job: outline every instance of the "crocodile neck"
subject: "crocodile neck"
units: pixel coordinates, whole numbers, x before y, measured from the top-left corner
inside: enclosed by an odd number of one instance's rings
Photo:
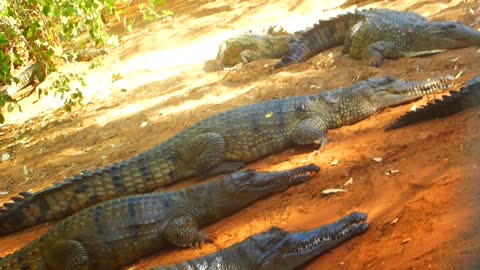
[[[184,191],[184,195],[190,203],[188,204],[193,217],[198,223],[200,227],[205,226],[232,214],[238,211],[246,206],[262,197],[267,195],[273,191],[259,192],[230,192],[223,187],[226,180],[224,178],[223,180],[205,185],[190,188]]]

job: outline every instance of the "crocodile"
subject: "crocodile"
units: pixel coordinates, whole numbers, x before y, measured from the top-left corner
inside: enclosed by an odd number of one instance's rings
[[[0,93],[7,94],[12,97],[19,91],[24,88],[34,83],[37,78],[42,78],[40,68],[38,63],[35,62],[29,65],[16,76],[13,83],[4,87],[0,92]],[[97,57],[106,53],[105,49],[90,48],[79,51],[75,58],[76,61],[89,61]]]
[[[256,103],[219,113],[196,123],[163,142],[159,145],[132,158],[93,171],[87,171],[33,194],[23,193],[12,198],[12,202],[6,202],[0,212],[0,236],[41,223],[63,218],[91,205],[112,199],[133,194],[145,193],[180,180],[196,176],[203,178],[235,171],[245,164],[299,145],[310,145],[322,147],[328,142],[325,131],[360,121],[384,108],[413,100],[427,94],[446,89],[451,85],[449,77],[422,81],[408,81],[398,80],[391,77],[382,77],[358,82],[348,87],[326,91],[311,95],[299,96]]]
[[[409,112],[402,116],[384,130],[397,129],[417,122],[430,120],[434,118],[440,118],[480,105],[480,75],[477,75],[470,80],[465,87],[463,87],[458,91],[450,91],[450,95],[446,95],[442,96],[442,99],[437,99],[423,107],[414,111]]]
[[[356,59],[368,59],[371,66],[380,66],[385,59],[396,59],[406,57],[424,56],[439,53],[447,50],[472,46],[480,46],[480,32],[459,22],[439,21],[429,21],[424,17],[414,12],[403,12],[385,9],[369,9],[340,15],[328,20],[322,20],[300,36],[291,42],[289,52],[274,66],[277,68],[304,61],[321,52],[336,46],[343,45],[342,53],[347,54]]]
[[[33,83],[34,83],[36,77],[38,77],[38,73],[40,72],[39,67],[39,65],[35,62],[26,67],[24,70],[22,70],[18,76],[16,76],[13,83],[9,85],[4,87],[0,92],[4,94],[9,94],[7,95],[13,96],[20,90],[24,88]]]
[[[272,26],[263,31],[252,31],[231,37],[221,43],[215,60],[210,60],[205,63],[205,70],[208,71],[220,70],[226,67],[233,67],[237,68],[242,65],[258,59],[271,58],[278,59],[284,56],[289,51],[289,42],[301,32],[289,33],[281,27]]]
[[[181,247],[199,246],[213,241],[214,237],[203,233],[200,229],[240,210],[259,199],[284,190],[291,186],[303,183],[311,179],[311,175],[321,169],[314,163],[289,170],[269,173],[263,173],[250,170],[233,173],[214,181],[172,192],[142,194],[129,196],[108,201],[83,210],[62,221],[38,239],[0,261],[0,270],[56,269],[118,269],[170,245]]]
[[[207,256],[186,261],[173,266],[152,268],[152,270],[194,270],[207,269],[211,270],[260,269],[293,270],[309,261],[346,241],[367,231],[369,225],[365,221],[367,217],[366,213],[354,212],[337,221],[308,231],[288,232],[277,227],[273,227],[265,232],[254,235],[237,244]]]

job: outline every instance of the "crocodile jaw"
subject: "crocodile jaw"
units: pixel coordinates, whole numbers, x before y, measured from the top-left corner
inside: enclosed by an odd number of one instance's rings
[[[287,233],[279,243],[277,242],[271,247],[265,247],[265,255],[262,260],[262,269],[274,269],[274,265],[288,266],[287,270],[301,265],[349,239],[366,232],[368,228],[368,223],[364,222],[368,215],[359,212],[355,212],[336,222],[309,231],[301,232]]]
[[[426,95],[445,90],[451,87],[453,79],[450,75],[446,77],[425,82],[408,82],[399,80],[385,86],[375,88],[372,92],[368,94],[370,102],[375,106],[377,110],[411,101]]]

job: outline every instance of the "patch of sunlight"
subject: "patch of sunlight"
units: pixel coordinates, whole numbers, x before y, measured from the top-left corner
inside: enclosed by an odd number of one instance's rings
[[[214,105],[222,103],[249,92],[253,90],[256,86],[250,86],[243,88],[239,88],[234,91],[229,90],[222,94],[218,95],[214,95],[208,94],[199,99],[191,100],[186,101],[179,105],[163,106],[158,104],[165,102],[169,98],[164,96],[152,99],[139,101],[135,104],[130,104],[104,113],[100,116],[96,117],[96,123],[100,126],[104,126],[110,122],[125,118],[141,112],[149,110],[155,107],[160,107],[156,110],[148,114],[157,116],[161,113],[162,117],[168,115],[182,113],[188,110],[192,110],[203,105]],[[149,121],[156,121],[157,119],[149,116]]]
[[[222,33],[218,35],[205,38],[197,42],[181,47],[158,51],[150,51],[138,53],[128,59],[123,61],[115,66],[115,72],[124,75],[122,79],[117,81],[112,85],[116,88],[123,88],[128,90],[137,88],[144,85],[163,80],[200,65],[207,60],[214,59],[218,51],[219,44],[224,40],[233,35],[240,33],[240,30],[235,30]]]
[[[223,103],[234,98],[238,96],[249,92],[255,88],[255,86],[250,86],[245,88],[234,91],[228,91],[227,93],[220,95],[206,95],[202,98],[197,100],[189,100],[178,106],[170,106],[166,108],[160,109],[159,108],[158,113],[162,113],[164,115],[174,114],[197,108],[198,107],[204,105],[210,104],[215,105]]]

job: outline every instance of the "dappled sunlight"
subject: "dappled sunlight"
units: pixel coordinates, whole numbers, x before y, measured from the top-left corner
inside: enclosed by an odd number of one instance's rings
[[[154,82],[159,82],[188,70],[201,69],[206,60],[214,59],[218,51],[219,44],[229,37],[249,30],[261,28],[268,25],[276,24],[284,26],[288,31],[297,31],[307,28],[320,19],[334,16],[344,11],[353,10],[354,6],[343,11],[335,8],[345,1],[324,1],[320,7],[318,1],[308,0],[300,4],[284,2],[269,3],[254,10],[250,16],[242,16],[231,29],[218,29],[213,26],[211,32],[205,31],[194,39],[187,39],[189,27],[204,23],[205,17],[191,18],[180,27],[173,22],[169,23],[175,25],[175,31],[184,32],[184,38],[175,36],[167,23],[154,23],[149,32],[144,30],[142,35],[135,34],[127,35],[124,43],[117,49],[126,50],[122,47],[132,47],[127,55],[120,57],[114,48],[107,56],[101,58],[102,64],[92,69],[89,68],[90,63],[72,63],[64,66],[59,70],[75,70],[79,72],[86,72],[85,82],[87,86],[76,85],[84,95],[84,104],[100,102],[111,97],[112,93],[120,91],[129,91]],[[17,112],[9,113],[6,123],[10,124],[21,123],[35,116],[41,115],[48,111],[63,107],[63,100],[50,94],[39,99],[30,97],[20,102],[22,106],[30,108],[22,113]],[[236,5],[242,6],[242,2]],[[29,105],[35,102],[35,106]],[[132,110],[138,112],[138,108]],[[222,20],[221,16],[217,20]]]
[[[99,126],[103,126],[113,121],[123,119],[143,111],[149,110],[149,114],[150,116],[148,120],[155,121],[157,120],[159,115],[166,116],[174,114],[183,113],[194,110],[199,106],[210,105],[217,105],[235,98],[240,95],[247,93],[252,90],[256,86],[249,86],[244,88],[238,88],[234,90],[222,91],[223,93],[214,95],[212,94],[207,94],[198,99],[188,100],[176,105],[162,105],[173,95],[166,95],[152,99],[139,101],[135,104],[130,104],[104,112],[96,118],[96,122]]]
[[[63,106],[63,101],[50,95],[38,100],[35,94],[20,101],[25,113],[11,112],[6,118],[8,123],[0,131],[0,154],[9,153],[9,159],[0,162],[0,205],[22,191],[36,191],[79,173],[84,169],[92,170],[129,159],[160,144],[198,121],[227,110],[263,101],[317,93],[321,91],[347,86],[364,79],[387,76],[409,80],[420,80],[463,71],[465,79],[479,70],[480,56],[476,48],[454,50],[427,57],[386,61],[381,68],[368,66],[367,62],[342,55],[340,46],[313,57],[307,61],[278,70],[272,70],[277,59],[263,59],[246,64],[237,69],[206,72],[202,69],[204,61],[216,58],[219,43],[233,35],[277,23],[290,31],[302,30],[323,19],[354,10],[376,7],[419,12],[432,18],[458,18],[478,27],[478,4],[471,1],[380,0],[350,1],[357,4],[339,9],[347,1],[285,0],[280,1],[206,0],[167,0],[167,4],[176,14],[173,20],[141,24],[130,32],[118,26],[120,45],[92,62],[67,64],[62,69],[86,72],[86,87],[80,86],[85,96],[84,107],[74,107],[71,114],[55,109]],[[456,269],[457,263],[471,254],[477,256],[480,246],[476,214],[479,210],[479,173],[478,144],[480,137],[478,110],[474,108],[449,117],[414,125],[401,130],[386,132],[382,129],[414,105],[418,108],[433,98],[429,96],[414,103],[386,109],[358,123],[327,131],[329,142],[320,152],[309,146],[298,146],[247,164],[244,168],[265,171],[282,170],[309,163],[316,163],[322,170],[309,181],[258,202],[204,230],[218,239],[198,249],[163,250],[126,268],[146,269],[204,255],[241,241],[246,237],[273,226],[291,230],[312,228],[352,211],[368,212],[371,226],[366,234],[317,258],[301,269]],[[0,256],[10,253],[43,234],[54,222],[42,225],[0,238]],[[155,191],[172,190],[200,183],[199,179],[194,178],[172,184]],[[322,190],[339,187],[348,191],[342,193],[325,195]],[[101,63],[90,70],[89,65]]]

